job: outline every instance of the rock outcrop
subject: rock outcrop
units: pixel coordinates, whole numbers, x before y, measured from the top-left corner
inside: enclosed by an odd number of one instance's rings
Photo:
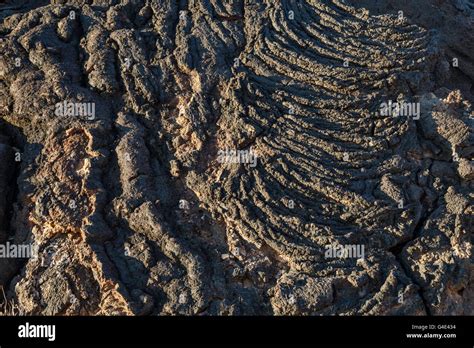
[[[0,285],[24,313],[42,315],[439,315],[473,315],[473,155],[474,7],[470,1],[378,1],[376,6],[364,1],[322,0],[209,0],[187,1],[155,0],[52,0],[0,5],[0,239],[38,246],[38,256],[20,260],[0,259]],[[357,255],[342,254],[331,250],[355,251]],[[429,7],[429,14],[417,15]]]

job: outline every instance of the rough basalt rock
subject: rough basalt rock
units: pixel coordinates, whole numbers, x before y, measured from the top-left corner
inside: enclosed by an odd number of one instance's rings
[[[0,3],[0,240],[36,244],[39,256],[21,261],[0,260],[0,284],[24,314],[46,315],[441,315],[474,315],[472,250],[474,141],[472,132],[474,7],[470,1],[379,1],[307,0],[210,0],[188,1],[154,0],[55,0]],[[391,102],[421,107],[418,115],[383,115],[379,106]],[[327,257],[327,247],[358,246],[364,251],[362,257]],[[221,152],[229,149],[253,154],[255,161],[222,162]],[[93,114],[58,112],[57,104],[93,106]],[[15,161],[15,152],[21,152],[21,161]]]

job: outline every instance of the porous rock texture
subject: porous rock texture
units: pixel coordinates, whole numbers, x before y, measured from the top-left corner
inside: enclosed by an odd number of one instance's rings
[[[473,230],[473,158],[474,4],[469,0],[377,1],[311,0],[76,0],[29,1],[0,1],[0,242],[33,243],[39,247],[39,256],[24,260],[0,259],[0,284],[24,314],[45,315],[474,315]],[[378,111],[381,103],[388,100],[420,103],[420,117],[384,117]],[[94,103],[95,117],[58,115],[54,106],[62,102]],[[257,156],[256,164],[219,162],[217,153],[224,149],[252,150]],[[324,254],[328,245],[363,245],[364,258],[329,258]]]

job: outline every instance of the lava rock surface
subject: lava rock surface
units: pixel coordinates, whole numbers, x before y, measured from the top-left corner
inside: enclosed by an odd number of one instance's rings
[[[474,315],[473,225],[474,137],[473,133],[474,69],[474,3],[469,1],[219,0],[76,0],[26,1],[0,1],[0,242],[31,243],[38,247],[38,256],[22,260],[0,259],[0,285],[23,314],[36,315]],[[417,117],[381,115],[380,104],[389,102],[419,106]],[[328,247],[359,246],[363,257],[328,257]],[[230,149],[250,155],[243,161],[222,160],[222,152]],[[84,105],[90,113],[64,112],[71,105]]]

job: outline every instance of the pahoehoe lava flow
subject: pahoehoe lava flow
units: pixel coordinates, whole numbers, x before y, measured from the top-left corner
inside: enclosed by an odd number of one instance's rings
[[[473,220],[474,132],[474,3],[467,0],[434,1],[270,0],[25,0],[0,2],[0,285],[7,300],[0,305],[0,314],[57,315],[474,315]],[[5,252],[19,246],[29,246],[34,255],[21,258]]]

